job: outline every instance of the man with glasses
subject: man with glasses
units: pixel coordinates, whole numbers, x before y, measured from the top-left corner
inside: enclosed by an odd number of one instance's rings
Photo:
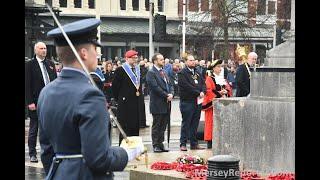
[[[113,95],[118,104],[117,111],[117,117],[123,129],[128,136],[139,136],[140,119],[145,119],[145,112],[144,97],[142,92],[141,81],[140,68],[137,62],[138,58],[138,51],[130,50],[125,53],[125,58],[126,62],[115,70],[114,78],[112,82],[112,89]],[[121,133],[119,139],[119,145],[123,138]]]

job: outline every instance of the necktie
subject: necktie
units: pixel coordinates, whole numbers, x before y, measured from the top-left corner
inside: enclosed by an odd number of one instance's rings
[[[159,73],[160,71],[160,76],[164,79],[166,86],[167,92],[169,92],[169,88],[168,83],[166,79],[165,74],[162,68],[161,70],[160,68]]]
[[[50,81],[50,79],[46,68],[46,64],[45,61],[42,61],[43,67],[44,81],[46,86]]]
[[[137,78],[137,76],[135,70],[135,68],[134,67],[130,68],[132,69],[132,71]]]

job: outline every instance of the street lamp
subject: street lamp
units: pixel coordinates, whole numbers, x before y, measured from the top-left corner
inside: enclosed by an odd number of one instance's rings
[[[149,62],[151,62],[152,58],[151,60],[153,53],[154,55],[153,39],[153,35],[152,37],[153,33],[152,34],[153,30],[153,13],[154,9],[153,8],[154,4],[154,0],[150,0],[149,3]]]
[[[96,3],[96,7],[95,5],[96,11],[96,19],[99,19],[100,21],[100,12],[101,14],[100,10],[101,4],[102,6],[101,0],[97,0]],[[98,26],[97,29],[98,33],[97,31],[98,42],[102,43],[101,42],[101,35],[100,26]],[[97,57],[99,60],[100,62],[101,58],[102,54],[101,53],[101,47],[97,47],[97,51],[98,57]],[[100,58],[98,58],[99,56]]]
[[[182,34],[182,55],[186,54],[185,53],[185,39],[186,27],[185,23],[186,19],[186,0],[183,0],[183,19]]]

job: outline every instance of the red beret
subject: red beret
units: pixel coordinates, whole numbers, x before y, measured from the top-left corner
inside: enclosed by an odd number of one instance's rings
[[[138,54],[139,53],[133,50],[130,50],[126,52],[125,55],[126,58],[131,58],[133,56]]]

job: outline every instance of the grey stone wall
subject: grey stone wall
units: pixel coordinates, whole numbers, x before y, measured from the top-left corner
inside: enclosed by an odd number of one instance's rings
[[[251,97],[263,97],[261,96],[268,97],[295,97],[295,72],[253,72],[252,75],[250,82],[250,87]]]
[[[293,39],[289,40],[287,40],[287,41],[283,43],[268,51],[266,56],[265,65],[265,66],[272,67],[290,67],[294,68],[295,66],[295,40]]]
[[[229,99],[217,99],[214,103],[214,112],[213,137],[213,155],[226,154],[230,154],[240,159],[240,165],[241,169],[250,170],[254,170],[263,173],[286,172],[294,172],[295,156],[295,105],[294,98],[279,99],[261,98],[231,98]]]

